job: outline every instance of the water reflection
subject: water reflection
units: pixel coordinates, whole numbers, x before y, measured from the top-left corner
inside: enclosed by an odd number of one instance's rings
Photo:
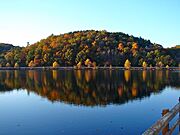
[[[144,97],[150,96],[151,93],[159,93],[167,86],[178,88],[180,87],[180,72],[166,71],[161,70],[153,71],[133,71],[125,70],[127,71],[111,70],[83,70],[85,71],[77,70],[64,70],[56,71],[58,70],[42,71],[36,71],[32,70],[26,71],[0,71],[0,92],[4,92],[9,91],[16,89],[22,89],[27,90],[28,93],[33,92],[53,102],[55,101],[59,101],[71,104],[79,105],[92,106],[99,105],[116,104],[120,104],[130,101],[128,100],[140,99]]]

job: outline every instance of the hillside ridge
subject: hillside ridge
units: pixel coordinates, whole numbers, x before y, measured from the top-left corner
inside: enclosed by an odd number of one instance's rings
[[[145,61],[147,66],[177,66],[178,64],[177,59],[174,59],[174,55],[171,54],[168,49],[163,48],[160,44],[153,43],[152,44],[150,40],[146,40],[140,37],[136,37],[120,32],[108,32],[104,30],[100,31],[90,30],[84,31],[76,31],[58,35],[51,35],[45,39],[40,40],[36,43],[20,48],[15,48],[8,52],[0,55],[0,66],[28,66],[32,67],[51,66],[73,66],[77,65],[92,66],[124,66],[125,61],[129,59],[131,66],[142,66]]]

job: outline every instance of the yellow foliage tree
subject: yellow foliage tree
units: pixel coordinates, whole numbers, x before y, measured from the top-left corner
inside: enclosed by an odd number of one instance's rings
[[[15,67],[19,67],[19,64],[16,62],[14,66]]]
[[[80,61],[77,65],[77,68],[80,69],[81,69],[82,63]]]
[[[169,65],[166,65],[166,69],[169,69]]]
[[[35,67],[35,64],[33,60],[31,60],[28,65],[30,67]]]
[[[86,59],[85,64],[86,66],[90,67],[92,63],[91,63],[90,59]]]
[[[7,62],[6,67],[10,67],[11,66],[9,62],[8,64]]]
[[[130,69],[131,65],[131,62],[127,59],[124,64],[125,69]]]
[[[53,64],[54,69],[55,67],[59,67],[58,61],[57,63],[56,60]]]
[[[96,45],[96,41],[95,40],[92,44],[94,47]]]
[[[145,70],[147,67],[147,63],[144,61],[142,65],[142,66]]]
[[[156,66],[161,68],[162,66],[163,68],[163,63],[161,61],[157,63]]]

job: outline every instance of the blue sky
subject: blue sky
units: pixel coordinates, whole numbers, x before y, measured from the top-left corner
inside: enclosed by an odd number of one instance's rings
[[[34,43],[52,34],[57,34],[64,33],[72,31],[93,29],[98,30],[106,30],[112,32],[122,32],[139,37],[142,37],[146,39],[150,39],[152,43],[153,42],[161,44],[165,47],[170,47],[177,44],[180,44],[180,0],[0,0],[0,42],[10,43],[23,46],[26,45],[26,42]]]

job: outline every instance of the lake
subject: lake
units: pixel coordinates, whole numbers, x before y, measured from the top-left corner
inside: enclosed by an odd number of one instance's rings
[[[178,103],[178,99],[180,95],[180,71],[157,70],[153,71],[106,70],[101,69],[102,70],[29,70],[25,71],[15,70],[4,70],[0,71],[0,134],[5,135],[11,135],[15,134],[20,135],[99,135],[137,135],[142,133],[161,117],[161,113],[163,109],[167,108],[171,109],[174,105]],[[178,129],[176,129],[174,134],[178,134]]]

